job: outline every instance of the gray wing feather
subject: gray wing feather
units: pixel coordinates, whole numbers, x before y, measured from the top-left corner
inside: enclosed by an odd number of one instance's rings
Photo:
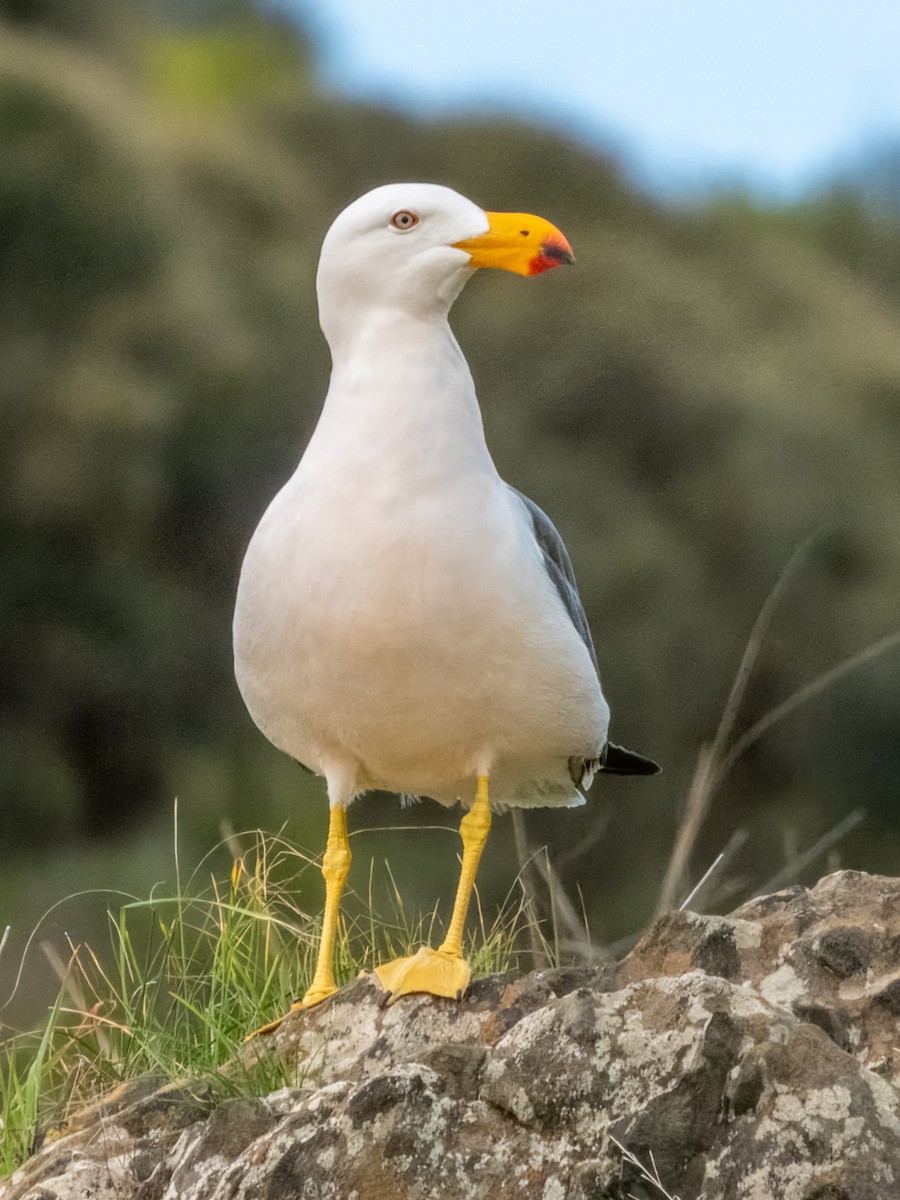
[[[545,568],[556,589],[571,620],[590,654],[594,667],[598,670],[597,658],[584,608],[580,598],[570,557],[560,535],[550,519],[534,502],[516,489],[508,485],[509,489],[524,506],[530,518],[534,535],[543,556]]]
[[[594,666],[598,670],[597,658],[585,612],[578,591],[571,560],[560,535],[547,515],[530,499],[513,487],[507,485],[526,510],[530,518],[535,539],[542,553],[545,568],[556,589],[571,620],[589,652]],[[599,757],[588,759],[573,757],[569,759],[569,773],[576,787],[588,789],[596,772],[622,774],[655,774],[661,770],[653,760],[607,741]]]

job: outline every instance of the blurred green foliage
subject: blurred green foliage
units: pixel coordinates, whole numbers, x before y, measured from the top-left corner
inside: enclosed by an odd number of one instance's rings
[[[650,909],[700,743],[711,737],[753,618],[797,542],[822,530],[815,554],[781,609],[748,698],[748,721],[834,662],[897,625],[900,562],[900,215],[869,203],[849,182],[804,203],[773,209],[733,196],[671,211],[633,189],[613,162],[555,132],[500,119],[427,121],[333,97],[316,85],[313,50],[299,33],[249,5],[1,0],[0,23],[0,793],[3,816],[2,922],[23,920],[68,888],[153,881],[177,793],[186,843],[206,850],[221,822],[276,827],[289,818],[294,836],[316,849],[325,833],[323,790],[267,745],[244,712],[230,672],[230,612],[243,549],[267,501],[293,468],[317,416],[330,368],[315,316],[314,276],[320,237],[342,206],[374,184],[404,178],[443,181],[493,209],[533,209],[556,221],[575,245],[579,267],[526,283],[490,272],[476,278],[455,310],[455,325],[479,386],[490,444],[503,474],[553,515],[574,557],[614,714],[613,736],[663,761],[660,781],[600,781],[585,811],[529,815],[532,837],[568,859],[567,880],[581,886],[599,938],[636,928]],[[751,833],[737,870],[756,883],[778,869],[784,839],[809,843],[858,803],[870,816],[841,853],[861,869],[899,870],[900,687],[896,657],[850,677],[777,730],[742,763],[717,801],[695,859],[698,875],[737,825]],[[447,836],[428,844],[371,834],[371,855],[393,844],[399,881],[427,899],[455,866]],[[514,867],[502,832],[486,858],[482,889],[489,901],[503,895]],[[393,800],[370,799],[350,816],[356,825],[399,820]],[[456,819],[423,805],[402,820],[446,824]],[[608,816],[605,839],[580,858],[575,849]],[[422,881],[422,854],[440,864]]]

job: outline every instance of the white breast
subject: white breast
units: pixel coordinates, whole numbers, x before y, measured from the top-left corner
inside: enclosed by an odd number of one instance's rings
[[[302,466],[271,506],[250,544],[242,572],[235,622],[236,669],[242,694],[257,724],[277,746],[324,774],[334,758],[353,762],[358,784],[426,794],[510,758],[590,756],[603,748],[608,715],[588,653],[568,619],[504,484],[486,473],[457,487],[448,479],[440,494],[409,494],[408,487],[385,481],[370,491],[349,476],[328,486]]]
[[[469,370],[445,322],[392,350],[386,363],[374,327],[355,355],[336,366],[323,415],[298,470],[271,504],[250,543],[241,574],[234,625],[236,673],[248,710],[275,745],[329,778],[329,792],[350,795],[372,787],[452,799],[460,781],[497,769],[514,784],[517,762],[553,760],[572,800],[566,765],[570,756],[596,756],[605,744],[608,713],[590,657],[557,596],[523,510],[500,479],[487,450]]]

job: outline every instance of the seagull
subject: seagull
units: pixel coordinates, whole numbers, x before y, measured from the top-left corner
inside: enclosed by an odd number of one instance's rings
[[[502,480],[489,453],[471,373],[447,320],[451,305],[476,269],[497,268],[528,277],[575,261],[569,242],[551,222],[531,214],[487,212],[448,187],[413,182],[377,187],[340,213],[324,239],[317,276],[320,323],[332,355],[332,374],[321,416],[296,471],[271,502],[249,544],[240,574],[233,631],[236,678],[247,709],[269,741],[326,780],[331,819],[323,862],[326,896],[315,976],[293,1011],[319,1004],[336,991],[332,962],[341,895],[351,861],[345,810],[359,795],[376,789],[463,806],[461,878],[444,943],[381,965],[374,971],[390,1002],[412,991],[459,999],[471,978],[461,941],[476,873],[494,810],[580,805],[596,773],[653,774],[657,764],[608,741],[609,710],[600,687],[597,658],[568,553],[555,527],[537,505]]]

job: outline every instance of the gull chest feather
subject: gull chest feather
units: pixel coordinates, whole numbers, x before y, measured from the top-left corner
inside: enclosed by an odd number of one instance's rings
[[[358,762],[359,778],[408,791],[425,790],[437,780],[474,773],[475,763],[536,750],[558,756],[595,752],[602,700],[591,660],[547,577],[532,531],[498,475],[487,449],[471,376],[446,323],[405,344],[386,362],[372,338],[336,364],[323,414],[296,473],[272,503],[249,546],[242,573],[234,626],[238,681],[251,714],[273,743],[319,771],[334,760]]]
[[[576,691],[594,688],[584,649],[563,621],[556,621],[555,601],[533,549],[513,515],[506,490],[492,469],[449,470],[427,456],[403,470],[368,472],[362,454],[350,471],[326,472],[316,451],[271,505],[249,548],[241,580],[235,629],[240,686],[254,717],[276,744],[315,767],[317,754],[351,753],[367,764],[378,763],[386,746],[395,759],[409,759],[408,777],[413,778],[418,760],[440,774],[445,756],[460,758],[444,769],[460,775],[492,739],[491,724],[520,730],[524,746],[545,735],[559,716],[567,720],[566,688],[573,689],[571,708],[584,707]]]

